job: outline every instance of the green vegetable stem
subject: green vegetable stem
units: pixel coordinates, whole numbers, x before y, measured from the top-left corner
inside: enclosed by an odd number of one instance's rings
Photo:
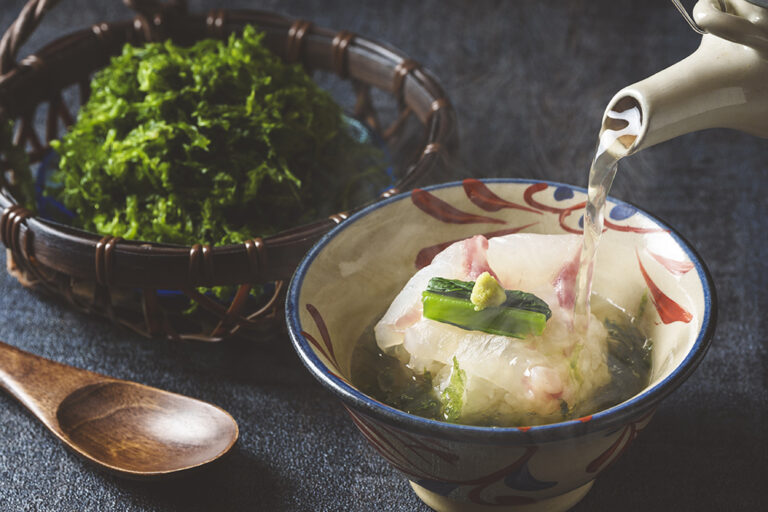
[[[474,283],[456,280],[450,280],[438,277],[430,280],[426,290],[422,294],[423,314],[425,318],[451,324],[465,329],[518,338],[524,338],[530,335],[541,335],[552,312],[544,301],[532,294],[520,291],[505,290],[507,298],[500,306],[487,307],[478,311],[470,300]]]

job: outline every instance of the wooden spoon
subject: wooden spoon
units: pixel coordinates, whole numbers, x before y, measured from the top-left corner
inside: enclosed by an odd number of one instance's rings
[[[45,359],[0,342],[0,386],[12,394],[67,446],[83,457],[121,476],[136,478],[160,477],[195,468],[213,461],[228,452],[238,438],[238,428],[234,419],[224,410],[202,401],[132,382],[119,380]]]

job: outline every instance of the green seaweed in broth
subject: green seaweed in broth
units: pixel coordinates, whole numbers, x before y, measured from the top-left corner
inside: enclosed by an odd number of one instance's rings
[[[591,302],[592,313],[605,325],[608,335],[606,342],[606,361],[611,377],[610,382],[601,388],[588,400],[569,409],[566,404],[563,408],[562,421],[590,415],[618,404],[637,394],[649,384],[651,370],[651,354],[652,342],[644,333],[643,325],[644,307],[634,316],[630,315],[599,295],[593,294]],[[386,354],[377,346],[372,324],[365,331],[356,344],[351,363],[351,380],[359,390],[377,400],[407,413],[439,421],[448,421],[443,412],[439,395],[433,386],[432,377],[428,372],[420,374],[407,367],[394,355]],[[503,417],[489,410],[482,421],[474,421],[472,425],[502,427],[525,426],[542,423],[532,416],[530,423],[522,424]],[[522,343],[520,340],[510,339],[510,343]],[[644,297],[643,304],[648,301]]]

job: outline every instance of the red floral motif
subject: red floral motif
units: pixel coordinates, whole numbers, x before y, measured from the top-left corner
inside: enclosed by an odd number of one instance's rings
[[[501,224],[507,224],[504,220],[478,215],[468,213],[458,209],[428,192],[416,187],[411,193],[411,197],[413,204],[426,213],[443,222],[457,224],[488,223]]]
[[[552,213],[561,213],[564,209],[548,206],[533,199],[533,195],[548,188],[547,183],[533,183],[524,191],[524,201],[530,206],[539,210]]]
[[[654,413],[654,409],[636,421],[625,426],[617,439],[602,453],[588,464],[585,470],[588,473],[595,473],[607,468],[611,465],[624,453],[631,443],[644,428],[648,421]]]
[[[615,224],[611,222],[607,219],[604,219],[604,225],[606,229],[611,229],[616,231],[625,232],[629,232],[641,234],[656,233],[665,233],[669,231],[659,228],[644,228],[622,225]]]
[[[639,255],[635,252],[641,273],[648,287],[651,294],[652,301],[663,323],[667,324],[679,321],[687,323],[693,319],[692,314],[685,309],[661,291],[646,272]]]
[[[327,326],[316,307],[308,303],[305,307],[310,314],[321,336],[323,343],[321,343],[313,336],[307,332],[302,330],[301,333],[328,362],[331,369],[336,371],[330,371],[338,378],[345,381],[347,380],[340,375],[340,371]]]
[[[420,479],[429,477],[412,467],[407,457],[370,423],[364,420],[358,415],[345,406],[345,408],[363,436],[367,439],[376,450],[383,457],[394,467],[413,479]]]
[[[586,206],[586,202],[581,202],[566,208],[561,209],[559,213],[559,223],[562,229],[570,233],[582,235],[583,231],[582,229],[576,229],[571,227],[566,224],[566,219],[573,211],[582,210]]]
[[[583,229],[572,227],[567,224],[566,220],[573,212],[582,210],[587,202],[582,202],[566,207],[561,208],[547,205],[536,200],[534,195],[550,187],[545,183],[534,183],[527,187],[523,195],[528,207],[514,203],[500,197],[493,192],[481,181],[474,179],[464,179],[463,184],[464,192],[471,202],[482,209],[491,212],[495,212],[505,208],[517,209],[537,214],[545,212],[557,214],[560,226],[565,232],[582,235]],[[411,191],[411,198],[414,205],[431,216],[443,222],[459,224],[482,223],[489,223],[506,224],[504,220],[486,216],[477,215],[462,211],[428,192],[418,188]],[[646,228],[616,224],[605,218],[604,223],[604,229],[642,234],[668,232],[668,230],[657,228]],[[426,251],[438,246],[434,246],[423,249]]]
[[[366,418],[347,408],[348,412],[363,435],[382,456],[396,468],[414,480],[425,480],[436,481],[463,486],[472,486],[467,495],[471,502],[482,505],[517,505],[535,503],[535,499],[529,496],[511,495],[494,496],[491,502],[481,495],[488,487],[501,481],[511,474],[519,472],[539,449],[535,446],[528,446],[520,457],[504,468],[484,476],[470,479],[449,479],[418,468],[412,463],[402,449],[426,462],[425,453],[437,456],[451,465],[455,465],[459,461],[459,456],[451,452],[449,448],[432,439],[420,438]],[[401,448],[398,448],[390,439],[396,441]]]
[[[542,215],[541,211],[504,200],[494,193],[482,182],[476,179],[470,178],[463,180],[463,186],[465,193],[472,203],[484,210],[494,212],[504,208],[517,209]]]
[[[694,268],[693,262],[689,261],[679,261],[664,257],[651,251],[647,250],[648,253],[671,273],[678,276],[683,275]]]
[[[547,183],[533,183],[524,191],[524,200],[528,205],[546,212],[555,213],[559,214],[559,222],[562,229],[568,232],[576,234],[581,234],[584,230],[573,228],[567,225],[565,221],[568,216],[574,211],[583,209],[586,203],[582,202],[572,206],[564,208],[559,208],[546,205],[535,200],[533,195],[548,188]],[[650,233],[667,232],[667,230],[656,228],[644,228],[615,224],[605,218],[604,225],[606,230],[609,229],[624,232],[630,232],[642,234]]]

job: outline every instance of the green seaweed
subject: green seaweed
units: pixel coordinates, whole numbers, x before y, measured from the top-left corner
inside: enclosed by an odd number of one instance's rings
[[[60,185],[46,191],[75,213],[75,226],[102,234],[155,242],[186,244],[200,243],[227,244],[273,233],[349,207],[357,192],[370,197],[388,184],[380,149],[357,140],[349,132],[340,107],[297,65],[287,65],[262,45],[263,35],[248,25],[240,35],[233,34],[225,41],[203,40],[184,48],[169,41],[137,47],[129,45],[92,79],[90,100],[81,108],[76,123],[62,139],[51,143],[61,159],[52,180]]]

